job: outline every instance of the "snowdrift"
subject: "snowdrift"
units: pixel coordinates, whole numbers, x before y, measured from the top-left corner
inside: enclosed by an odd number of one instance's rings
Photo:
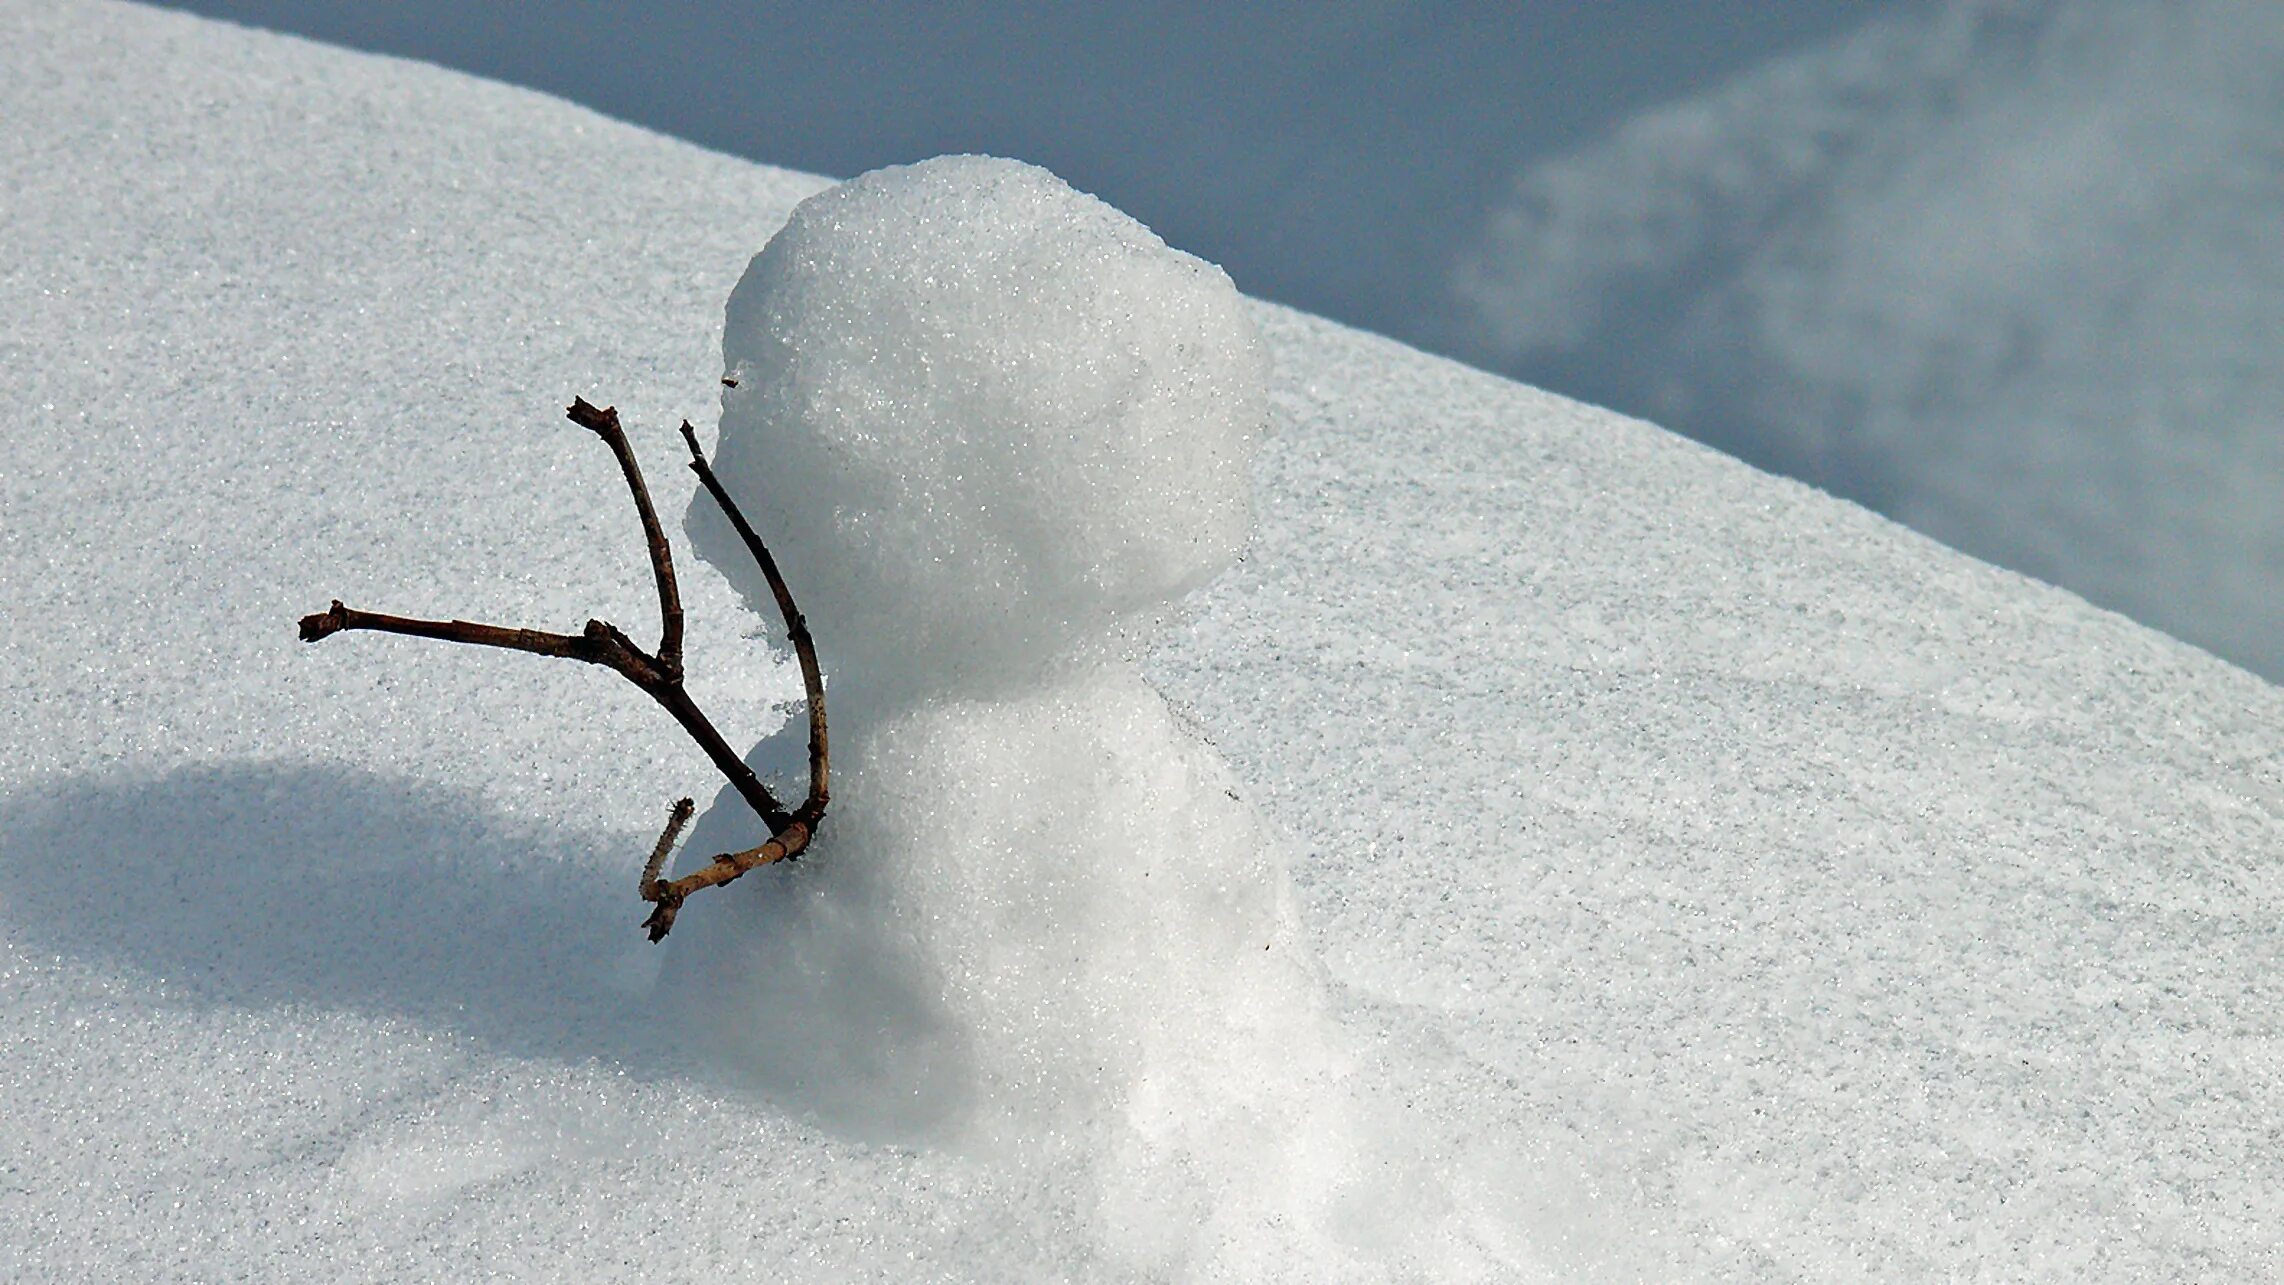
[[[2284,113],[2277,110],[2284,9],[2254,0],[2199,0],[2161,8],[2118,0],[1946,0],[1911,7],[1824,47],[1778,58],[1720,88],[1641,113],[1600,143],[1525,167],[1488,211],[1453,272],[1452,348],[1503,371],[1561,371],[1568,387],[1687,428],[1699,439],[1860,500],[1954,547],[2080,593],[2274,678],[2284,677],[2284,608],[2276,551],[2284,541],[2284,380],[2273,357],[2284,329]]]
[[[518,90],[127,6],[0,3],[0,333],[12,413],[0,424],[0,1030],[0,1275],[9,1279],[612,1280],[1258,1277],[2268,1279],[2284,1268],[2284,1039],[2284,695],[2210,656],[1654,429],[1283,310],[1250,306],[1269,377],[1245,558],[1145,631],[1147,675],[1053,702],[940,719],[882,750],[880,773],[960,758],[977,740],[1030,738],[1044,772],[1118,707],[1128,737],[1190,746],[1189,822],[1253,828],[1284,863],[1309,1077],[1188,1046],[1173,1148],[1080,1093],[1072,1119],[1016,1113],[946,1135],[871,1093],[823,1094],[771,1067],[731,1005],[696,1023],[687,1002],[747,980],[675,944],[788,919],[785,888],[758,876],[689,909],[665,952],[643,942],[633,879],[666,800],[706,783],[706,764],[638,694],[581,667],[377,638],[301,648],[291,622],[332,595],[384,609],[562,627],[651,611],[639,539],[609,458],[557,415],[574,393],[620,407],[669,512],[686,499],[671,427],[716,424],[724,306],[751,257],[822,182],[699,151]],[[692,692],[725,727],[770,733],[799,689],[729,580],[684,557]],[[1103,1085],[1133,1084],[1134,1048],[1108,1043]],[[982,945],[986,926],[952,920],[929,949]]]

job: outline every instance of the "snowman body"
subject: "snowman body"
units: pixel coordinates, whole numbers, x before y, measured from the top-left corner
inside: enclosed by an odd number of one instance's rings
[[[1106,1225],[1130,1240],[1227,1220],[1286,1219],[1272,1192],[1328,1189],[1291,1172],[1328,1163],[1297,1137],[1338,1138],[1319,1116],[1336,1066],[1321,979],[1306,950],[1282,853],[1219,759],[1143,680],[1132,659],[1182,596],[1236,559],[1250,530],[1249,459],[1267,418],[1262,363],[1246,306],[1219,270],[1166,247],[1137,223],[1031,167],[971,156],[874,173],[807,201],[749,268],[729,304],[724,347],[729,376],[716,467],[795,585],[825,664],[833,746],[833,802],[815,845],[800,862],[755,872],[672,936],[663,994],[689,1010],[687,1025],[766,1091],[851,1136],[962,1147],[1011,1160],[1060,1156],[1094,1176]],[[702,496],[690,513],[693,539],[759,605],[769,599],[735,539]],[[694,847],[744,846],[753,819],[727,797],[701,821]],[[1142,1262],[1173,1263],[1186,1251],[1140,1244]],[[1227,1174],[1249,1172],[1245,1199],[1232,1199]]]

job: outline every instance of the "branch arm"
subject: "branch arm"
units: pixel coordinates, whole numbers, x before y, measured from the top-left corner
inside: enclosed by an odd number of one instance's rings
[[[336,599],[326,611],[305,616],[299,622],[300,640],[314,643],[339,632],[362,630],[391,633],[576,659],[594,663],[611,663],[596,652],[588,635],[568,635],[455,620],[441,621],[406,617],[349,609]]]
[[[803,678],[809,720],[810,792],[800,812],[812,826],[821,819],[829,799],[829,761],[824,684],[812,637],[774,558],[713,471],[703,453],[692,425],[686,419],[679,428],[691,453],[690,467],[727,517],[763,573],[786,625]]]
[[[678,677],[665,675],[658,660],[641,651],[623,632],[603,621],[590,621],[581,635],[567,635],[459,621],[426,620],[349,609],[336,599],[327,611],[306,616],[300,622],[300,638],[313,643],[340,631],[365,630],[451,641],[579,660],[613,669],[641,689],[674,718],[774,833],[792,821],[792,815],[726,741],[691,698]]]
[[[657,516],[649,491],[614,407],[598,408],[577,397],[565,414],[570,421],[597,434],[612,450],[636,505],[654,575],[661,613],[661,639],[655,660],[667,676],[679,679],[683,670],[684,613],[679,597],[670,549]]]
[[[656,904],[644,925],[653,943],[663,938],[671,928],[682,901],[696,892],[731,882],[754,868],[794,858],[807,849],[813,833],[811,826],[796,818],[758,848],[717,855],[707,866],[670,882],[649,882],[643,895]]]
[[[640,896],[646,900],[652,899],[660,883],[660,875],[682,830],[694,815],[694,800],[684,796],[671,807],[669,818],[642,873],[638,886]]]
[[[713,726],[687,694],[680,681],[654,686],[644,685],[644,690],[671,714],[773,833],[794,821],[792,815]]]
[[[457,620],[434,620],[355,610],[334,599],[327,610],[300,618],[299,637],[311,644],[343,631],[375,631],[572,659],[612,669],[641,689],[677,721],[770,829],[772,838],[756,848],[718,855],[698,871],[669,882],[662,877],[676,842],[695,810],[690,799],[677,801],[642,873],[641,894],[655,905],[645,925],[653,942],[665,936],[687,896],[729,882],[756,867],[794,858],[808,848],[829,800],[829,760],[822,675],[811,636],[774,559],[712,471],[687,420],[680,428],[692,454],[691,468],[727,516],[763,572],[786,624],[802,673],[809,711],[811,788],[798,810],[788,811],[724,739],[689,696],[683,684],[684,618],[668,545],[646,485],[614,408],[598,408],[580,398],[567,411],[567,418],[602,437],[619,462],[643,527],[660,603],[662,637],[657,655],[646,653],[615,625],[590,619],[579,634],[566,634]]]

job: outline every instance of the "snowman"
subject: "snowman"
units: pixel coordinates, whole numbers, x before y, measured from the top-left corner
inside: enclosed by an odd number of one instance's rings
[[[803,860],[755,872],[672,936],[660,993],[740,1076],[833,1129],[868,1140],[954,1147],[1009,1160],[1058,1153],[1096,1176],[1108,1229],[1163,1264],[1188,1251],[1152,1239],[1234,1218],[1285,1219],[1278,1209],[1232,1213],[1231,1156],[1256,1169],[1248,1189],[1304,1188],[1310,1137],[1334,1137],[1308,1104],[1335,1062],[1321,976],[1306,955],[1280,846],[1244,802],[1225,765],[1142,678],[1134,657],[1180,599],[1237,558],[1250,531],[1249,461],[1267,419],[1262,359],[1245,305],[1224,274],[1038,168],[989,158],[953,157],[872,173],[809,199],[751,263],[726,308],[724,407],[715,468],[796,585],[825,666],[833,722],[834,804]],[[701,495],[688,519],[694,544],[767,613],[770,594],[712,504]],[[728,794],[699,822],[694,851],[747,846],[756,823]],[[798,724],[755,750],[756,768],[804,761]]]

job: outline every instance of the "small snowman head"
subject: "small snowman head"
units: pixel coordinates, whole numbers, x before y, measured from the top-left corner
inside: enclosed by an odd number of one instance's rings
[[[716,469],[781,563],[815,631],[829,672],[878,698],[995,694],[1067,659],[1100,652],[1231,563],[1250,530],[1249,462],[1266,417],[1262,356],[1244,303],[1220,269],[1168,247],[1144,226],[1036,167],[985,157],[950,157],[870,173],[806,200],[750,265],[728,302],[723,345],[727,377]],[[769,594],[709,500],[701,495],[690,514],[694,543],[766,611]]]

